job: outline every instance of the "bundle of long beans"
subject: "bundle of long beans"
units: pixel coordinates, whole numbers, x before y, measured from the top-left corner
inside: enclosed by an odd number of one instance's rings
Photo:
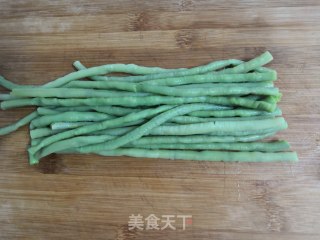
[[[30,122],[31,145],[28,150],[30,164],[37,164],[40,159],[52,153],[94,153],[106,156],[125,156],[156,158],[217,161],[267,162],[276,161],[298,161],[297,153],[291,151],[288,142],[279,140],[267,141],[265,140],[288,127],[277,104],[281,97],[279,89],[274,87],[274,82],[277,78],[276,71],[262,66],[273,60],[270,52],[266,52],[247,62],[234,59],[218,61],[192,68],[168,69],[140,66],[132,64],[112,64],[87,68],[78,61],[74,63],[76,71],[41,86],[17,85],[0,76],[0,84],[11,92],[0,94],[1,108],[6,109],[29,106],[38,106],[35,111],[13,124],[0,129],[0,135],[7,134]],[[114,73],[125,73],[125,76],[114,75]]]

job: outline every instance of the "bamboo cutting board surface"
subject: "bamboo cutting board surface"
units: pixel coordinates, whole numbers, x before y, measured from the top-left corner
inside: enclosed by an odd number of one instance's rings
[[[275,58],[269,66],[278,71],[279,79],[276,83],[284,95],[280,105],[290,128],[279,134],[279,138],[287,139],[299,154],[300,162],[296,164],[284,163],[240,163],[173,161],[157,159],[109,158],[90,155],[52,155],[34,167],[28,167],[26,149],[29,140],[27,127],[0,139],[0,239],[225,239],[320,239],[320,150],[319,146],[320,136],[320,84],[319,80],[320,60],[320,4],[319,0],[293,1],[289,0],[277,1],[222,1],[196,0],[133,1],[129,0],[113,1],[109,0],[81,1],[72,0],[58,1],[1,0],[0,5],[0,73],[9,79],[21,84],[41,84],[72,71],[72,62],[77,59],[89,66],[119,62],[171,68],[190,67],[221,59],[236,58],[246,60],[254,57],[268,49]],[[130,231],[127,226],[131,214],[147,217],[152,214],[162,219],[162,215],[174,215],[176,229]],[[0,112],[0,124],[5,125],[26,114],[31,109],[18,109]],[[192,215],[183,231],[177,215]]]

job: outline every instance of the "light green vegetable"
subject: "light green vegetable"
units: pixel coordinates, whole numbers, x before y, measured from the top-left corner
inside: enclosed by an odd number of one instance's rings
[[[217,61],[205,65],[179,71],[175,71],[160,73],[151,74],[143,76],[135,76],[121,77],[117,77],[97,76],[98,75],[103,75],[101,74],[90,75],[92,80],[101,81],[118,81],[135,82],[139,82],[149,80],[165,78],[186,76],[197,75],[221,69],[231,65],[231,66],[235,66],[241,63],[242,63],[242,61],[233,59]],[[74,63],[74,66],[81,71],[85,71],[91,68],[86,68],[78,61]]]
[[[225,69],[220,72],[225,73],[233,73],[231,74],[240,73],[246,73],[252,70],[254,70],[268,63],[273,60],[273,56],[269,53],[271,52],[266,51],[266,52],[255,58],[247,62],[242,63],[232,68]]]
[[[276,95],[280,92],[277,88],[271,87],[245,87],[239,86],[235,88],[226,87],[204,88],[192,88],[194,89],[187,88],[183,89],[171,87],[161,86],[156,86],[150,85],[144,84],[146,85],[137,86],[137,89],[130,89],[133,91],[140,91],[146,93],[151,93],[159,95],[172,96],[188,97],[209,96],[218,96],[241,95],[251,94],[268,95]],[[33,88],[31,89],[25,88],[21,89],[13,89],[11,94],[14,96],[25,97],[43,97],[50,98],[48,97],[71,98],[105,98],[118,97],[120,96],[110,94],[107,90],[80,89],[74,88],[53,88],[49,89]],[[127,84],[124,85],[128,88]],[[134,94],[140,94],[138,93],[131,93]]]
[[[17,97],[47,97],[70,98],[80,98],[103,97],[107,98],[116,97],[132,97],[151,96],[147,93],[129,92],[120,91],[100,90],[89,89],[67,88],[52,88],[44,89],[46,88],[36,87],[30,88],[24,87],[26,88],[21,88],[13,89],[10,96]]]
[[[240,121],[247,120],[245,121],[252,120],[257,120],[274,118],[274,116],[270,115],[264,115],[260,116],[244,117],[242,117],[217,118],[203,117],[183,116],[178,116],[172,119],[171,118],[171,122],[179,124],[183,124],[202,123],[208,122],[225,121]]]
[[[56,153],[70,148],[75,148],[84,146],[92,144],[96,144],[105,142],[114,138],[114,136],[102,135],[100,136],[81,136],[68,139],[57,142],[54,143],[49,146],[44,148],[39,155],[40,159],[41,158],[48,155],[52,153]]]
[[[239,106],[249,108],[262,110],[271,112],[275,110],[276,104],[263,101],[257,101],[253,100],[243,97],[211,97],[207,96],[199,97],[182,97],[160,96],[149,96],[145,97],[130,97],[108,98],[95,98],[77,99],[39,98],[32,98],[11,100],[3,101],[1,104],[1,109],[5,110],[8,109],[27,106],[63,106],[67,107],[88,106],[101,106],[112,105],[128,107],[149,106],[156,106],[162,104],[180,105],[192,103],[208,103],[227,106]]]
[[[234,117],[236,116],[241,117],[260,116],[278,116],[282,115],[282,111],[278,108],[277,108],[272,112],[261,111],[249,109],[239,108],[236,109],[226,110],[202,111],[196,111],[188,114],[188,115],[198,117]]]
[[[175,87],[179,89],[192,88],[214,88],[218,87],[218,88],[222,87],[226,87],[235,88],[239,86],[239,83],[202,83],[198,84],[194,84],[180,85]],[[251,83],[249,82],[241,83],[241,86],[246,87],[274,87],[274,83],[271,81],[260,81],[262,82],[257,82]]]
[[[107,114],[92,112],[66,112],[62,113],[53,115],[49,115],[41,116],[35,119],[31,122],[32,125],[37,128],[46,126],[51,124],[55,122],[62,122],[60,121],[67,122],[75,122],[90,121],[94,122],[101,121],[115,118],[112,116]]]
[[[154,86],[145,84],[141,86],[141,91],[145,92],[162,95],[171,96],[189,97],[208,96],[218,96],[241,95],[251,94],[268,95],[276,95],[280,92],[277,88],[269,87],[245,87],[239,86],[236,88],[226,87],[204,88],[191,88],[193,89],[187,88],[183,89],[171,87],[161,86]]]
[[[75,128],[92,124],[92,122],[54,122],[56,123],[52,123],[50,126],[53,131],[59,130],[63,130],[68,129]],[[126,124],[121,128],[125,128],[126,126],[130,126],[140,124],[146,120],[142,119],[140,120],[134,121]]]
[[[5,88],[10,90],[12,89],[21,87],[20,85],[13,83],[10,81],[9,81],[2,76],[0,74],[0,86],[1,86]]]
[[[140,66],[133,64],[107,64],[109,65],[105,65],[94,67],[89,68],[70,73],[53,81],[43,85],[44,88],[51,88],[60,87],[74,80],[83,79],[83,78],[106,74],[111,73],[119,72],[139,75],[150,74],[154,73],[155,74],[159,72],[164,72],[163,74],[167,74],[165,72],[169,72],[168,73],[172,72],[172,70],[161,69],[162,68],[154,67],[148,67]],[[181,70],[176,72],[184,71],[184,69]]]
[[[257,135],[234,136],[230,136],[226,135],[222,136],[198,135],[186,136],[149,136],[141,138],[133,142],[134,146],[142,145],[146,145],[150,144],[154,145],[161,144],[179,144],[177,143],[188,144],[206,143],[217,142],[251,142],[256,141],[270,137],[276,134],[273,131],[272,133]]]
[[[271,72],[259,73],[255,73],[233,74],[224,74],[220,73],[215,74],[209,73],[210,74],[197,75],[181,77],[174,78],[160,79],[153,80],[142,82],[148,84],[157,85],[174,86],[188,84],[211,83],[235,83],[254,82],[258,83],[264,81],[274,81],[277,79],[277,75],[275,71],[269,71]]]
[[[263,162],[290,161],[294,162],[298,161],[298,158],[296,152],[283,152],[273,153],[269,152],[265,153],[261,152],[244,152],[210,151],[198,151],[176,150],[150,150],[144,149],[126,148],[121,149],[109,150],[94,152],[99,155],[106,156],[126,156],[142,158],[159,158],[175,160],[177,159],[184,160],[216,161],[235,162]],[[77,149],[71,149],[70,151],[78,152]]]
[[[244,151],[252,151],[271,152],[275,152],[280,151],[289,150],[290,146],[287,141],[276,141],[272,142],[252,142],[246,143],[242,142],[228,143],[217,143],[213,142],[209,143],[193,143],[165,144],[158,144],[136,145],[135,143],[131,143],[128,147],[132,147],[150,149],[164,149],[187,150],[221,150]]]
[[[137,112],[138,112],[144,109],[140,108],[129,108],[113,106],[80,106],[76,107],[60,107],[54,108],[38,107],[37,110],[41,115],[48,115],[55,114],[63,112],[75,111],[79,112],[90,111],[94,111],[102,113],[104,113],[115,116],[121,116],[126,115],[130,113]],[[228,109],[228,106],[224,108]]]
[[[0,128],[0,135],[5,135],[15,131],[19,128],[29,123],[34,119],[38,117],[38,113],[36,112],[32,112],[23,118],[14,123],[4,127]]]

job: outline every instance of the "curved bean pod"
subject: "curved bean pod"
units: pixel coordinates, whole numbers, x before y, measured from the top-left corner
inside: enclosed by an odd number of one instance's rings
[[[38,117],[40,115],[35,111],[31,113],[19,120],[13,124],[11,124],[7,126],[0,128],[0,135],[5,135],[15,131],[19,128],[29,123],[34,119]]]

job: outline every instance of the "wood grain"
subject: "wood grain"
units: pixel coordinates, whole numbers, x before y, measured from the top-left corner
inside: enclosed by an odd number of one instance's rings
[[[320,85],[319,81],[320,43],[320,2],[316,0],[298,1],[255,1],[251,0],[239,1],[180,0],[150,1],[109,0],[75,1],[0,0],[0,71],[5,77],[23,84],[41,84],[72,71],[71,63],[75,60],[80,60],[89,66],[117,62],[167,67],[188,67],[206,63],[213,60],[230,58],[249,59],[266,50],[271,51],[275,59],[270,65],[279,72],[279,79],[276,83],[284,95],[280,105],[289,124],[289,129],[279,134],[279,138],[287,139],[299,154],[300,162],[296,164],[282,163],[271,164],[174,161],[155,159],[109,158],[90,155],[51,155],[35,167],[28,167],[26,149],[29,140],[27,127],[0,139],[0,239],[238,239],[293,239],[320,239],[320,233],[320,144]],[[188,225],[186,230],[156,230],[128,231],[129,214],[192,215],[192,225]],[[4,125],[26,114],[30,108],[1,112],[0,124]]]

